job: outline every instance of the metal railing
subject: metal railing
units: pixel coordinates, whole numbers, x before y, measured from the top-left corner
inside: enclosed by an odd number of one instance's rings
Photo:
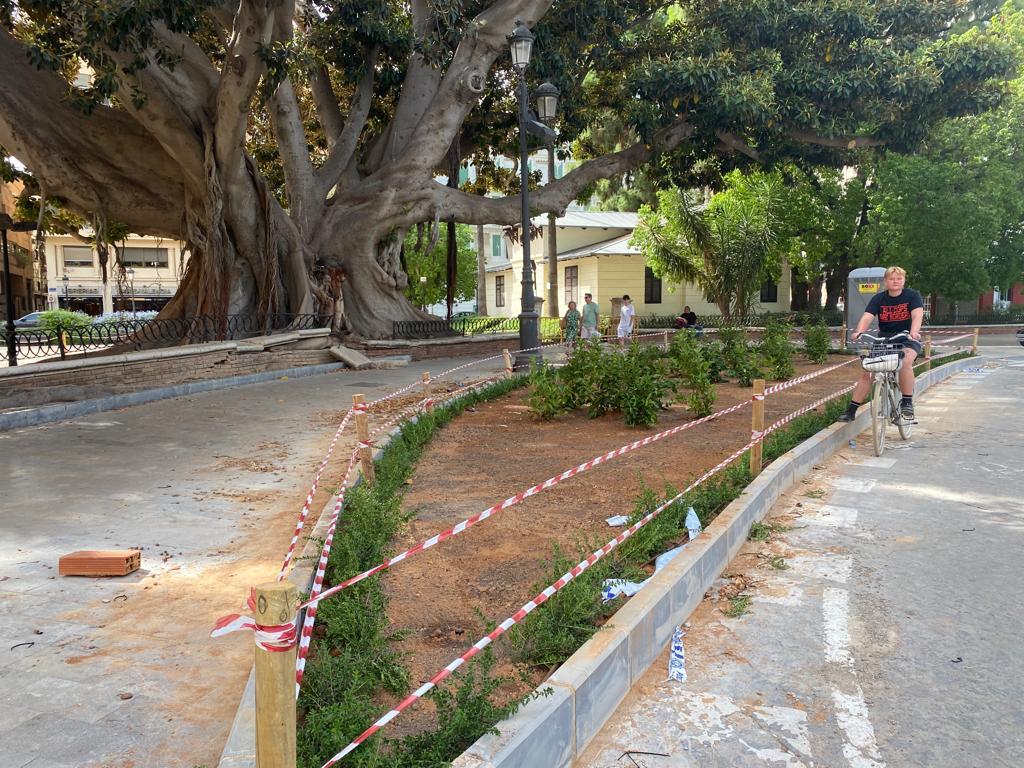
[[[17,329],[15,336],[18,359],[65,358],[69,354],[101,350],[129,351],[166,346],[241,339],[288,330],[300,330],[329,327],[331,315],[298,314],[277,314],[260,318],[254,315],[202,316],[179,319],[154,319],[143,321],[112,321],[94,325],[58,326],[51,328]],[[0,346],[6,345],[6,334],[0,329]]]
[[[514,334],[519,332],[519,317],[472,317],[454,318],[450,320],[439,318],[430,320],[400,321],[393,321],[393,334],[396,339],[407,339],[418,340],[500,334]],[[540,335],[543,340],[557,339],[560,335],[559,318],[539,317]]]
[[[925,325],[937,326],[944,325],[968,325],[972,326],[985,325],[1018,324],[1024,323],[1024,308],[1012,311],[979,313],[952,313],[934,314],[926,313]]]

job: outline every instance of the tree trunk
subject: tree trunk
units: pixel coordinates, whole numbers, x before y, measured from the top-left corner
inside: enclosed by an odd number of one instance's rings
[[[845,288],[847,276],[850,270],[849,257],[848,253],[844,251],[841,255],[837,263],[828,273],[825,284],[826,290],[825,311],[835,311],[837,308],[838,300],[842,295]]]
[[[808,284],[807,310],[817,312],[821,307],[822,281],[822,277],[817,277]]]
[[[800,280],[797,272],[794,269],[791,273],[791,304],[790,309],[793,311],[802,311],[807,309],[808,303],[808,286],[806,282]]]

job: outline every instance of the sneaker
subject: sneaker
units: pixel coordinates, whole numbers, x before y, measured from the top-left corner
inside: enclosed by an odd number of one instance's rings
[[[905,421],[911,422],[915,420],[915,415],[913,403],[902,402],[900,408],[902,419]]]
[[[852,412],[848,410],[838,417],[838,421],[843,422],[852,422],[856,417],[856,412]]]

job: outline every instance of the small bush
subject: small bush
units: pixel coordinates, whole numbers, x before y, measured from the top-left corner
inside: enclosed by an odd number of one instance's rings
[[[716,394],[710,378],[710,366],[694,333],[687,330],[681,330],[673,337],[669,351],[675,372],[690,390],[687,401],[690,410],[698,417],[710,414],[715,400]]]
[[[55,332],[59,330],[66,332],[89,330],[92,326],[93,318],[83,312],[60,309],[43,311],[40,316],[40,327],[47,332]]]
[[[828,328],[821,324],[807,325],[804,331],[805,345],[805,351],[808,359],[817,364],[821,364],[827,361],[831,343],[831,338]]]
[[[795,374],[795,367],[793,363],[794,348],[789,338],[793,328],[789,323],[775,319],[770,319],[765,327],[760,347],[760,351],[773,379],[778,381],[787,380]]]
[[[708,366],[708,377],[712,383],[718,383],[724,381],[723,372],[727,367],[725,356],[725,345],[719,340],[705,341],[700,348],[703,356]]]
[[[751,387],[755,378],[762,378],[764,374],[755,360],[752,352],[745,339],[743,329],[732,327],[723,327],[719,333],[719,339],[723,345],[723,357],[725,361],[725,370],[743,387]]]
[[[675,390],[675,384],[667,377],[659,350],[653,346],[643,346],[633,343],[622,357],[619,369],[619,410],[623,412],[624,422],[630,426],[650,426],[657,423],[659,411],[663,408],[666,395]]]
[[[556,370],[546,365],[542,362],[535,366],[529,378],[531,389],[528,399],[528,404],[532,412],[544,420],[550,420],[559,414],[569,409],[569,400],[567,396],[571,389],[562,382]]]

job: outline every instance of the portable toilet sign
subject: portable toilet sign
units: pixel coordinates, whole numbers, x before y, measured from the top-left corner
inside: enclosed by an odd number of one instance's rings
[[[885,289],[884,282],[885,269],[880,267],[868,267],[853,269],[848,276],[844,314],[844,322],[851,333],[855,329],[869,302],[873,296]],[[873,329],[878,326],[873,324]]]

